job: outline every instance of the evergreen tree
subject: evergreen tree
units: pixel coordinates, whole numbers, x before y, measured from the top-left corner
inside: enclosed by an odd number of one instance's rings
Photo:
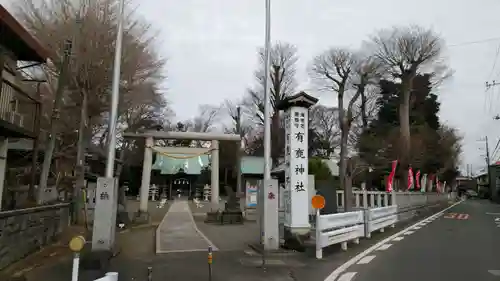
[[[419,169],[424,173],[434,173],[441,172],[451,176],[454,172],[448,170],[451,164],[454,171],[456,163],[450,163],[450,159],[458,160],[455,154],[460,153],[459,137],[455,136],[453,140],[448,137],[447,145],[442,142],[444,132],[450,134],[449,129],[441,127],[438,115],[440,107],[437,95],[432,92],[431,75],[425,74],[416,76],[413,83],[413,89],[410,102],[411,150],[410,163],[415,170]],[[389,172],[392,160],[399,159],[399,146],[400,142],[399,133],[399,113],[400,85],[392,81],[383,80],[379,82],[380,96],[376,102],[379,110],[376,118],[361,135],[358,144],[358,149],[363,160],[378,170],[374,178],[378,184],[382,177]],[[450,133],[455,134],[455,130]]]

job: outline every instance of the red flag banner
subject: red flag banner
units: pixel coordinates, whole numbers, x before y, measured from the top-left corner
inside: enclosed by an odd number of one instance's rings
[[[411,190],[413,188],[414,184],[414,182],[413,171],[411,167],[409,167],[408,172],[408,183],[407,190]]]
[[[420,190],[420,170],[418,170],[416,174],[415,181],[415,183],[416,189]]]
[[[388,192],[392,192],[393,190],[393,182],[397,166],[398,162],[398,160],[394,160],[393,162],[392,160],[392,169],[388,177],[387,178],[386,191]]]

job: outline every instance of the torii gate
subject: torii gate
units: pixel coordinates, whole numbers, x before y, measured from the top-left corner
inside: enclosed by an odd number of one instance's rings
[[[142,177],[140,192],[140,204],[137,218],[141,220],[149,220],[148,207],[148,198],[150,183],[153,156],[154,140],[157,139],[190,140],[211,141],[211,148],[176,147],[161,147],[162,152],[173,154],[198,154],[202,153],[211,154],[211,202],[214,206],[218,206],[219,202],[219,141],[241,141],[241,137],[236,134],[210,133],[190,132],[174,132],[153,131],[149,131],[142,133],[124,133],[125,138],[145,138],[145,147]],[[241,169],[237,176],[241,178]],[[236,188],[239,191],[241,187]],[[237,183],[241,183],[240,179]]]

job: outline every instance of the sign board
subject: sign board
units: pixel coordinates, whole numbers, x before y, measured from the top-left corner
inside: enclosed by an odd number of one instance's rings
[[[257,207],[258,195],[258,187],[257,183],[253,183],[253,182],[247,180],[246,183],[246,203],[247,207]]]
[[[316,195],[312,197],[311,203],[313,208],[316,209],[323,209],[325,206],[325,198],[323,196],[319,195]]]
[[[94,213],[93,231],[92,238],[92,251],[101,251],[99,250],[110,251],[114,243],[115,230],[116,226],[117,200],[117,186],[115,178],[98,177],[97,181],[96,196],[96,201]]]
[[[308,192],[308,109],[296,106],[289,107],[285,114],[285,161],[286,165],[285,172],[285,180],[286,188],[289,192],[290,208],[288,218],[285,214],[285,226],[293,228],[307,228],[310,226],[308,212],[310,204]]]

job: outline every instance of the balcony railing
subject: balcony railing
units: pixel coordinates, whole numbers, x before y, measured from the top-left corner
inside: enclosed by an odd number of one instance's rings
[[[14,84],[10,81],[4,78],[2,80],[0,98],[0,119],[14,125],[14,128],[22,129],[19,131],[26,131],[31,134],[35,134],[35,118],[37,114],[37,101],[33,98],[20,87]]]

